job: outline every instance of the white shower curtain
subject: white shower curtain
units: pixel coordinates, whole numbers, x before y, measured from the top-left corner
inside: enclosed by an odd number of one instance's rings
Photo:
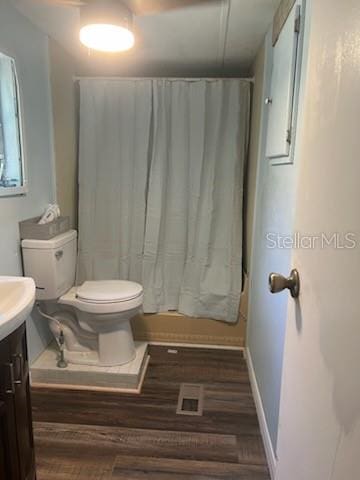
[[[152,104],[152,83],[148,80],[127,81],[123,80],[89,80],[85,79],[80,81],[79,204],[79,252],[77,281],[81,282],[87,279],[114,279],[119,278],[141,281],[145,217],[147,180]]]
[[[79,217],[80,239],[79,278],[127,278],[141,282],[144,286],[144,312],[176,310],[191,316],[202,316],[233,322],[237,320],[241,286],[243,168],[245,162],[248,131],[250,95],[249,84],[240,80],[155,80],[81,80],[80,132],[80,212]]]

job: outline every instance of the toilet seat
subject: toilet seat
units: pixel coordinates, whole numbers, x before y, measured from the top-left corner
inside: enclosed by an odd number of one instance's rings
[[[89,281],[80,286],[72,288],[57,300],[61,304],[70,305],[84,312],[96,314],[109,314],[126,312],[132,310],[137,309],[143,304],[143,289],[141,285],[134,282],[122,281]]]
[[[105,280],[103,281],[85,281],[82,285],[78,287],[76,294],[77,298],[84,302],[100,304],[117,303],[135,299],[142,295],[143,289],[141,285],[135,282],[120,280]]]

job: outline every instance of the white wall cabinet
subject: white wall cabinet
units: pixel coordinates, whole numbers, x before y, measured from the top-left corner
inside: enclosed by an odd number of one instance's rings
[[[269,117],[267,137],[266,157],[273,159],[282,159],[281,163],[288,163],[290,160],[290,150],[293,134],[293,124],[294,110],[296,103],[296,95],[295,91],[297,71],[298,56],[299,52],[300,6],[295,4],[288,18],[273,49],[273,65],[270,95],[267,101],[269,112]]]

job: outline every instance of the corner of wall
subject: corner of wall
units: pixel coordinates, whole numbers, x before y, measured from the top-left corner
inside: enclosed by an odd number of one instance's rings
[[[261,123],[262,95],[264,79],[265,49],[265,40],[261,46],[256,56],[255,60],[251,69],[251,73],[255,79],[252,92],[250,141],[247,171],[247,177],[245,180],[245,262],[249,273],[251,267],[251,260],[255,206],[256,181],[259,158],[259,153],[261,138]]]
[[[72,228],[77,228],[77,206],[78,202],[77,181],[77,152],[76,99],[74,80],[76,69],[76,63],[74,58],[62,47],[54,40],[49,37],[49,45],[50,83],[52,110],[52,116],[54,143],[54,161],[56,176],[56,181],[55,185],[57,201],[63,214],[70,217],[70,223]]]

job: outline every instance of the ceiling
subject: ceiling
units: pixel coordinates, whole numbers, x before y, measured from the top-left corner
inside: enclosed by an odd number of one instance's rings
[[[26,16],[37,26],[55,40],[77,59],[78,67],[78,74],[110,75],[187,76],[232,76],[247,75],[266,32],[271,24],[274,13],[281,0],[220,0],[208,4],[188,7],[153,15],[134,17],[134,26],[136,38],[136,46],[129,52],[118,54],[102,54],[88,51],[78,41],[79,7],[54,6],[44,3],[40,0],[11,0],[19,11]]]

